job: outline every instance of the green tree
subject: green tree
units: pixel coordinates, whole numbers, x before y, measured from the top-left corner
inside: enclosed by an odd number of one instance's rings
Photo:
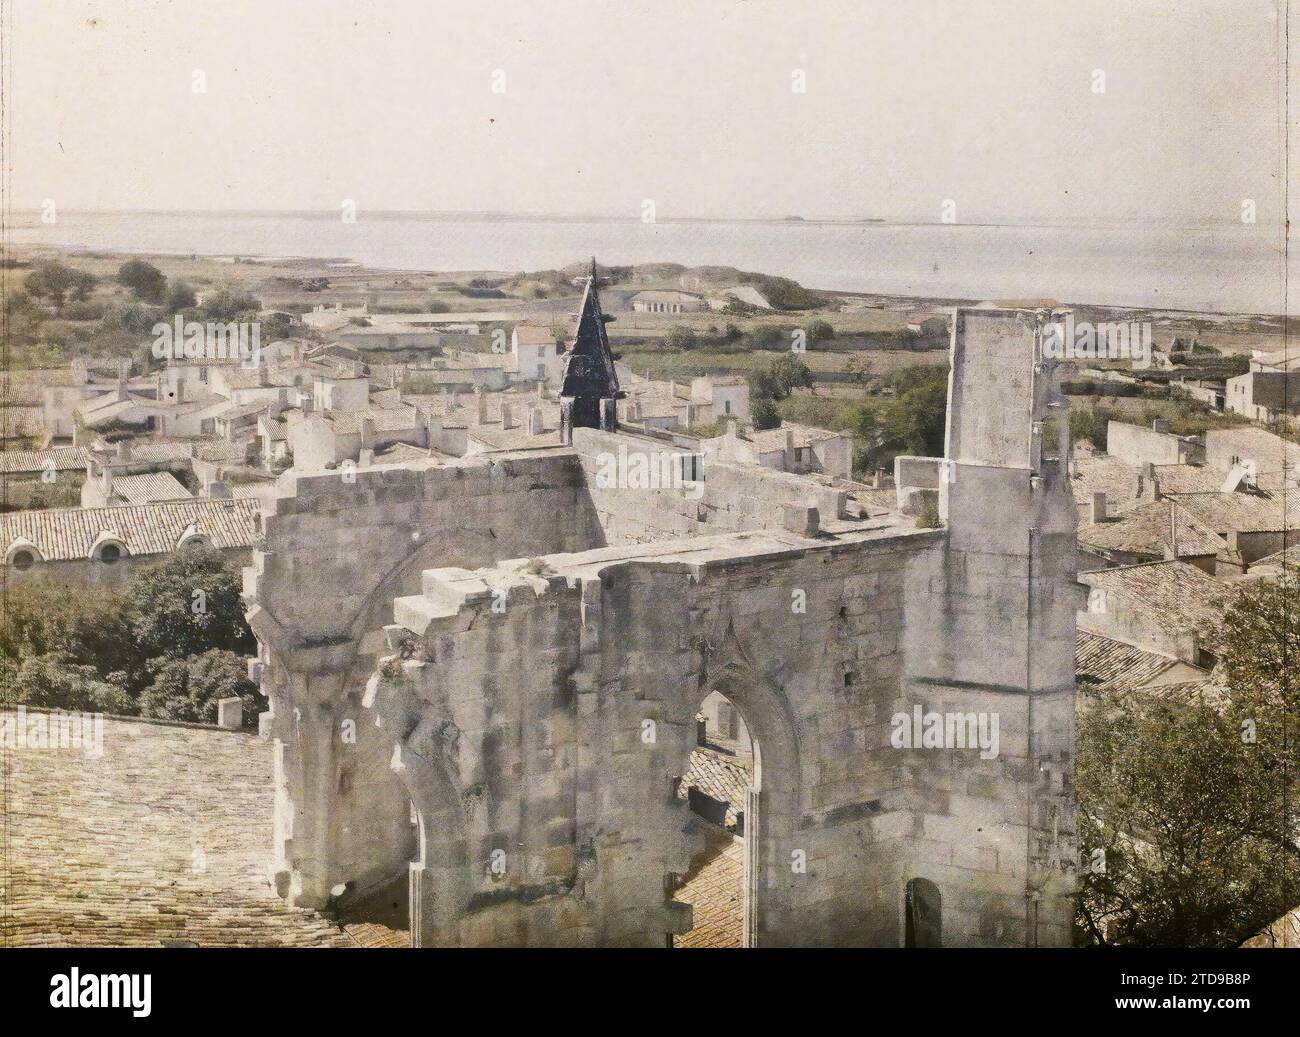
[[[884,453],[924,456],[942,456],[944,451],[947,401],[947,368],[929,365],[912,365],[895,371],[888,380],[888,385],[896,394],[875,411],[863,411],[865,424],[859,426],[858,433],[872,442]]]
[[[818,319],[813,321],[808,327],[807,332],[808,342],[815,343],[834,339],[835,333],[833,326],[826,321]]]
[[[241,575],[212,548],[194,546],[170,554],[162,561],[133,573],[126,594],[128,611],[143,654],[151,659],[161,656],[182,658],[216,648],[250,656],[255,650],[255,641],[246,623],[241,596]]]
[[[119,595],[109,589],[70,584],[53,576],[34,573],[5,592],[5,606],[0,615],[0,655],[13,659],[43,656],[57,656],[75,663],[94,666],[101,674],[140,667],[143,661]]]
[[[192,308],[197,305],[197,298],[193,288],[188,283],[175,279],[167,288],[164,305],[167,310],[177,312]]]
[[[772,325],[762,325],[751,330],[748,336],[750,348],[760,351],[778,351],[787,348],[786,336],[780,328]]]
[[[1225,651],[1215,679],[1225,687],[1221,695],[1163,699],[1139,690],[1122,696],[1103,692],[1081,715],[1076,750],[1081,858],[1084,863],[1078,910],[1079,926],[1094,942],[1143,946],[1232,947],[1242,944],[1295,906],[1300,896],[1300,859],[1295,808],[1300,757],[1295,687],[1300,638],[1300,579],[1291,572],[1282,579],[1249,585],[1235,594],[1224,609],[1218,635]]]
[[[13,705],[23,704],[36,707],[129,715],[135,712],[134,703],[120,686],[103,679],[94,666],[78,663],[64,654],[45,654],[26,658],[19,662],[7,659],[0,661],[0,702]]]
[[[217,704],[220,699],[237,696],[243,700],[245,727],[254,726],[258,713],[266,708],[265,700],[247,674],[245,661],[236,654],[218,648],[185,658],[162,657],[150,664],[150,682],[139,698],[141,715],[151,718],[212,724],[216,722]]]
[[[256,298],[248,294],[235,292],[226,287],[222,287],[206,296],[198,311],[202,320],[222,322],[248,321],[255,320],[261,305]]]
[[[95,283],[94,277],[88,273],[71,268],[55,260],[41,262],[23,281],[25,291],[32,297],[49,303],[57,312],[61,312],[68,296],[79,301],[87,298]]]
[[[750,410],[751,422],[755,430],[766,430],[780,427],[782,420],[779,408],[771,398],[759,397],[752,402]]]
[[[146,302],[156,304],[163,302],[166,285],[166,278],[158,268],[143,260],[130,260],[120,267],[118,273],[118,282],[130,289],[137,297]]]
[[[767,366],[751,376],[751,395],[757,399],[780,400],[787,399],[796,388],[813,386],[812,373],[804,362],[792,354],[788,354],[770,361]]]

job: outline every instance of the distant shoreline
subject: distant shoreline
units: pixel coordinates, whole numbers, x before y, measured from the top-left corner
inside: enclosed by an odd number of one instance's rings
[[[648,222],[635,215],[620,215],[376,209],[359,209],[358,220],[410,220],[436,222],[564,223],[575,224],[625,224],[768,225],[790,227],[815,226],[936,229],[983,229],[1064,230],[1147,229],[1176,230],[1223,230],[1246,227],[1235,220],[1203,222],[1125,220],[1064,222],[1056,221],[965,220],[950,222],[865,217],[803,216],[664,216]],[[339,209],[242,210],[168,209],[65,209],[60,212],[66,216],[114,217],[215,218],[339,220]],[[42,225],[40,208],[16,208],[11,210],[11,229],[28,229]],[[31,222],[16,223],[18,216]]]

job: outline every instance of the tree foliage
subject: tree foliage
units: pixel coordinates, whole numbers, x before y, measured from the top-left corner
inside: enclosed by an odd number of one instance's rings
[[[145,656],[181,658],[215,648],[251,655],[256,645],[244,619],[240,576],[213,548],[189,547],[167,556],[163,561],[134,573],[127,592],[127,607],[134,620],[135,635]]]
[[[1123,695],[1103,691],[1081,715],[1077,742],[1080,848],[1083,865],[1078,912],[1079,927],[1093,942],[1139,946],[1233,947],[1249,939],[1300,903],[1300,846],[1297,842],[1296,777],[1300,767],[1295,676],[1300,640],[1300,586],[1294,574],[1279,581],[1262,582],[1238,593],[1223,612],[1224,661],[1215,677],[1224,685],[1223,695],[1174,694],[1164,700],[1141,688]]]
[[[166,287],[166,278],[158,268],[143,260],[135,259],[122,264],[118,272],[118,282],[128,288],[140,299],[149,303],[158,304],[163,301]]]
[[[216,699],[229,695],[256,696],[239,656],[253,653],[256,645],[243,615],[239,572],[211,548],[188,547],[151,566],[136,569],[122,591],[71,584],[50,576],[34,575],[10,588],[0,622],[0,701],[45,706],[214,722]],[[246,716],[251,720],[261,699],[246,699]]]
[[[245,722],[249,722],[266,705],[256,685],[248,678],[244,661],[234,653],[217,648],[184,658],[163,657],[152,661],[150,668],[151,681],[140,697],[141,715],[166,720],[212,723],[215,716],[219,699],[237,696],[243,700]]]

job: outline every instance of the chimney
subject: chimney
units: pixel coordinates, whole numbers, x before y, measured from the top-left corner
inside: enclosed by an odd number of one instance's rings
[[[784,436],[784,467],[788,470],[793,466],[795,457],[794,446],[794,438],[792,430],[786,428]]]
[[[514,421],[513,410],[511,405],[503,400],[500,405],[501,420],[502,430],[508,430],[514,428]]]
[[[487,405],[485,395],[481,387],[476,387],[475,391],[477,403],[477,423],[480,425],[485,424],[487,420]]]
[[[881,489],[881,469],[877,468],[873,470],[871,486],[876,489]]]
[[[539,402],[545,398],[545,382],[539,379],[536,383],[536,398]]]
[[[366,416],[362,416],[359,423],[360,441],[361,448],[368,448],[373,446],[375,431],[374,421],[372,417]]]
[[[119,441],[115,446],[115,453],[116,459],[120,462],[125,462],[130,460],[132,455],[130,441],[125,439]]]
[[[1107,494],[1103,491],[1099,491],[1092,494],[1092,498],[1089,507],[1089,518],[1090,524],[1097,524],[1106,521],[1107,515]]]
[[[532,436],[540,435],[544,432],[542,411],[540,407],[535,406],[530,409],[528,419],[528,434]]]

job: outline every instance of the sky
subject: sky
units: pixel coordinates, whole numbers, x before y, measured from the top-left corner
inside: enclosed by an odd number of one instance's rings
[[[659,219],[791,215],[941,222],[947,200],[961,223],[1219,223],[1239,220],[1243,199],[1254,200],[1259,222],[1280,220],[1283,178],[1283,0],[553,0],[173,0],[7,0],[12,5],[11,204],[29,210],[51,198],[63,209],[337,210],[346,198],[362,209],[586,214],[638,218],[649,199]],[[1300,0],[1293,0],[1292,23],[1300,35]]]

